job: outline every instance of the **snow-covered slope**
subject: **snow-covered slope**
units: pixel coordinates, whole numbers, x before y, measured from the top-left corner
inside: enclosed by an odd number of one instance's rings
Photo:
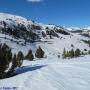
[[[0,41],[1,43],[5,43],[9,45],[12,49],[13,54],[14,53],[18,53],[16,52],[21,51],[26,55],[29,49],[32,49],[34,54],[35,50],[39,47],[37,46],[41,46],[44,50],[46,54],[46,56],[52,57],[53,56],[57,57],[59,54],[62,55],[64,47],[65,48],[67,49],[65,50],[69,50],[73,48],[75,49],[78,48],[82,50],[83,52],[85,48],[86,49],[89,50],[89,46],[83,42],[81,41],[84,40],[89,40],[89,38],[87,37],[82,36],[78,34],[69,32],[65,27],[54,25],[46,25],[42,23],[36,23],[38,22],[28,20],[20,16],[12,15],[10,14],[0,13],[0,23],[1,21],[0,26],[1,24],[0,29]],[[35,40],[39,40],[39,42],[30,43],[29,39],[30,41],[33,37]],[[18,33],[14,35],[12,33]],[[14,32],[16,31],[18,30],[18,32]],[[73,43],[73,47],[71,46]],[[2,28],[3,26],[3,30]],[[25,26],[22,26],[23,25]],[[6,32],[3,32],[4,31]]]
[[[0,80],[0,88],[8,88],[8,87],[12,89],[13,87],[17,89],[14,90],[43,90],[41,89],[46,90],[90,90],[90,60],[90,56],[86,56],[84,57],[77,58],[75,59],[65,60],[53,58],[52,60],[47,60],[47,59],[39,61],[30,62],[28,61],[24,61],[23,65],[24,67],[18,69],[15,71],[19,74],[15,76],[14,77],[2,80]]]
[[[89,61],[90,56],[86,56],[72,59],[62,59],[62,56],[64,48],[67,50],[71,50],[73,48],[75,51],[78,47],[81,51],[86,51],[90,50],[90,49],[89,45],[83,42],[82,40],[86,40],[86,41],[90,40],[90,38],[88,37],[83,36],[79,33],[73,33],[69,31],[68,30],[66,27],[54,25],[46,25],[42,23],[39,23],[34,21],[28,20],[22,17],[14,15],[2,13],[0,13],[0,43],[6,43],[11,49],[13,53],[18,53],[18,51],[21,51],[26,55],[29,49],[32,49],[34,56],[36,50],[40,45],[42,49],[43,49],[45,53],[45,57],[42,59],[41,60],[36,58],[31,62],[25,59],[21,68],[17,68],[16,71],[17,75],[13,77],[2,80],[0,80],[0,88],[1,90],[4,88],[10,88],[10,90],[14,89],[12,88],[17,88],[13,90],[17,90],[61,90],[90,90],[90,69],[89,71],[90,65],[90,59]],[[58,55],[60,55],[60,58],[58,58]],[[70,27],[69,30],[71,30]],[[31,42],[32,40],[33,42],[33,43]]]
[[[21,23],[27,26],[29,22],[30,23],[33,24],[33,22],[32,21],[28,21],[28,20],[20,16],[13,15],[4,13],[0,13],[0,21],[4,21],[8,23],[7,24],[11,25],[9,24],[14,25],[18,25],[16,24]]]
[[[58,37],[58,33],[57,35],[58,32],[64,34],[69,35],[67,34],[71,34],[66,30],[65,29],[65,28],[60,26],[54,25],[46,25],[42,23],[34,22],[36,21],[27,20],[26,18],[19,16],[8,14],[4,13],[0,13],[0,33],[7,34],[10,36],[13,36],[15,38],[22,39],[26,40],[26,42],[34,41],[38,41],[42,38],[44,38],[48,36],[49,35],[51,35],[55,37]]]
[[[77,27],[67,27],[66,26],[67,30],[71,31],[82,30],[81,28]]]
[[[8,35],[2,34],[0,34],[0,41],[1,43],[5,43],[11,47],[12,48],[12,52],[14,53],[18,53],[16,52],[21,51],[26,55],[29,49],[32,49],[34,54],[36,50],[39,46],[41,46],[43,50],[44,50],[47,57],[53,57],[51,58],[56,57],[59,55],[63,56],[62,55],[64,47],[66,50],[71,50],[72,48],[75,49],[79,48],[81,51],[84,51],[84,49],[87,49],[87,51],[90,50],[90,47],[81,40],[89,40],[89,38],[87,37],[82,36],[77,34],[67,35],[65,35],[59,34],[60,37],[59,38],[55,37],[52,38],[54,39],[41,39],[43,40],[39,42],[29,43],[25,44],[27,45],[21,45],[25,42],[24,41],[23,39],[13,39],[13,41],[11,41],[12,37]],[[71,46],[72,44],[73,46],[73,47]],[[18,45],[17,43],[18,41]],[[8,38],[5,38],[6,37]]]

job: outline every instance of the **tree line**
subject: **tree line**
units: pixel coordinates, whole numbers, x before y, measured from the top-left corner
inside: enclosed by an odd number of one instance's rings
[[[67,52],[65,48],[64,47],[63,54],[63,58],[65,58],[70,57],[68,58],[78,57],[82,54],[81,53],[80,49],[72,50],[74,49],[72,49],[68,51]]]
[[[79,57],[81,55],[85,55],[90,54],[90,50],[88,51],[85,49],[83,50],[88,52],[86,53],[85,53],[78,48],[75,50],[73,48],[70,50],[65,51],[67,50],[64,48],[63,52],[63,56],[62,54],[63,58],[70,58]]]

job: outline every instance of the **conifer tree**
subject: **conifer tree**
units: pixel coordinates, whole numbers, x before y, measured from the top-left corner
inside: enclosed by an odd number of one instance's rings
[[[76,49],[75,53],[75,57],[79,57],[80,55],[80,50],[78,49]]]
[[[70,57],[73,58],[74,56],[74,52],[73,48],[70,52]]]
[[[36,51],[35,56],[38,58],[43,58],[44,56],[44,52],[40,46],[39,47]]]
[[[33,61],[34,57],[34,56],[31,49],[30,49],[26,57],[26,59],[30,59],[28,60]]]
[[[24,57],[23,53],[20,51],[19,51],[17,55],[18,64],[19,68],[22,64]]]
[[[64,47],[63,54],[63,58],[66,58],[67,57],[67,53]]]
[[[66,57],[70,57],[70,54],[68,50],[66,53]]]
[[[12,64],[11,69],[14,70],[17,66],[18,68],[18,63],[17,58],[15,53],[12,60]]]
[[[7,73],[7,77],[8,77],[12,76],[15,72],[15,68],[18,67],[18,62],[16,56],[16,55],[15,53],[12,59],[12,64],[8,72]]]
[[[10,48],[5,44],[0,44],[0,78],[5,78],[4,74],[5,76],[5,70],[9,68],[9,65],[12,59],[12,53]]]

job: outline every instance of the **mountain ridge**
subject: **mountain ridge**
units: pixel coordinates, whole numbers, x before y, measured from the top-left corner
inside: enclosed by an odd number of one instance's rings
[[[16,18],[20,16],[16,16],[8,14],[8,16],[6,13],[5,16],[4,15],[4,14],[0,14],[1,15],[3,15],[3,16],[1,17],[0,22],[0,41],[1,43],[5,43],[12,48],[12,52],[15,53],[19,52],[17,51],[21,51],[25,54],[27,53],[29,49],[32,49],[34,53],[35,49],[37,49],[40,45],[46,53],[46,55],[50,57],[54,56],[57,57],[59,53],[62,57],[63,49],[66,48],[66,50],[72,50],[70,49],[74,48],[74,50],[78,48],[82,51],[84,51],[84,49],[87,49],[87,51],[89,50],[89,46],[82,41],[83,39],[84,41],[87,40],[88,42],[89,38],[89,37],[84,36],[86,35],[81,35],[81,31],[79,34],[78,32],[76,33],[70,31],[69,32],[65,26],[51,25],[46,25],[42,23],[39,23],[34,21],[30,21],[26,19],[24,19],[20,18],[18,19]],[[5,18],[1,18],[3,17],[6,17]],[[14,21],[14,25],[13,23]]]

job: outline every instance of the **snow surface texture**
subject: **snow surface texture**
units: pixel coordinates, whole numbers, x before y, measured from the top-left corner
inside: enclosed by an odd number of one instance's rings
[[[1,43],[5,43],[11,47],[13,53],[18,53],[16,52],[21,51],[26,55],[29,49],[31,49],[33,50],[33,54],[35,54],[36,49],[40,46],[45,52],[46,58],[39,60],[35,58],[35,61],[31,62],[24,60],[22,67],[17,69],[16,71],[18,75],[17,75],[13,77],[2,80],[0,80],[0,88],[7,87],[17,87],[17,90],[90,90],[90,69],[89,71],[90,65],[90,59],[89,61],[90,56],[80,57],[81,58],[67,59],[63,60],[61,57],[63,52],[63,49],[69,50],[78,48],[82,51],[84,51],[84,49],[90,50],[90,47],[81,40],[89,40],[89,38],[87,37],[82,36],[77,33],[71,33],[70,31],[70,35],[66,35],[58,33],[57,33],[59,36],[59,38],[55,37],[52,37],[52,39],[48,38],[48,36],[45,38],[41,38],[41,42],[29,43],[28,43],[24,46],[20,45],[25,42],[24,41],[23,39],[16,39],[11,36],[0,33],[0,41]],[[28,21],[28,20],[22,17],[8,14],[0,13],[0,21],[4,21],[8,23],[8,25],[17,25],[18,23],[22,23],[27,27],[28,24],[32,24],[34,23],[32,21]],[[35,22],[34,24],[40,25],[42,27],[42,31],[46,32],[45,31],[45,27],[49,27],[50,30],[54,29],[57,26],[53,25],[46,25],[41,23],[37,23]],[[60,58],[58,58],[58,55],[60,55]],[[13,38],[13,41],[10,40]],[[19,42],[19,44],[15,43],[18,42]],[[73,47],[70,46],[73,44]],[[2,26],[0,26],[0,27],[4,27]],[[59,28],[58,26],[57,28]]]
[[[16,72],[19,74],[13,77],[2,80],[0,80],[0,87],[17,87],[17,90],[90,90],[90,68],[89,70],[90,66],[90,56],[84,56],[86,57],[82,57],[68,60],[64,60],[58,59],[56,60],[55,58],[51,60],[46,60],[48,59],[43,60],[30,62],[25,60],[23,64],[23,67],[16,70]]]

